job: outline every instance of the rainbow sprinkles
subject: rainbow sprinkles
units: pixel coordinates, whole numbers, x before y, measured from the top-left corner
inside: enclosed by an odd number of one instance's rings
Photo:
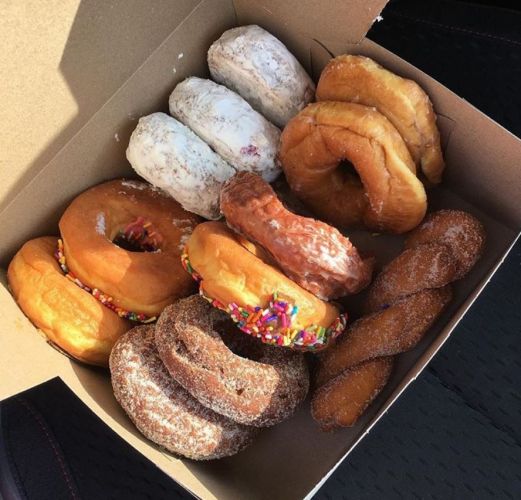
[[[225,304],[205,295],[202,286],[202,278],[191,266],[187,253],[183,251],[181,258],[184,269],[200,284],[199,293],[215,307],[229,314],[240,330],[247,334],[260,339],[263,343],[310,351],[318,351],[326,347],[329,342],[343,332],[347,323],[347,314],[340,314],[328,328],[317,325],[311,325],[303,329],[292,327],[298,313],[298,306],[280,299],[276,291],[272,295],[267,307],[251,306],[247,305],[243,308],[235,303]]]
[[[92,289],[80,281],[68,268],[66,262],[63,246],[63,241],[58,238],[58,244],[54,255],[65,277],[87,292],[94,296],[98,301],[122,318],[141,323],[150,323],[156,320],[158,317],[150,317],[145,315],[145,314],[128,311],[120,307],[113,303],[113,298],[105,294],[96,288]]]

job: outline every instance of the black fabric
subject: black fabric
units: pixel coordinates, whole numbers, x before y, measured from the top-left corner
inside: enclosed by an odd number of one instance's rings
[[[521,402],[519,387],[521,376],[521,247],[519,243],[443,348],[425,371],[330,478],[317,495],[318,499],[469,498],[519,498],[521,490]],[[19,497],[31,500],[71,498],[98,499],[142,499],[191,498],[179,486],[112,433],[59,381],[52,381],[0,405],[1,434],[0,449],[0,492],[7,498],[16,491]],[[371,38],[428,73],[521,137],[521,12],[469,2],[397,0],[390,3],[369,34]],[[503,1],[501,5],[515,7],[515,2]]]

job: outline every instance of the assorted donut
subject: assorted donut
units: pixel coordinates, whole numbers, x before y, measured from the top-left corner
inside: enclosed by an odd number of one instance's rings
[[[18,305],[49,342],[79,361],[109,368],[115,398],[144,436],[171,453],[195,460],[211,460],[236,454],[250,444],[261,428],[273,426],[291,417],[303,404],[311,388],[311,414],[323,431],[355,425],[392,376],[395,357],[420,343],[452,298],[452,283],[465,277],[483,253],[485,232],[480,222],[469,213],[447,209],[428,213],[428,189],[441,182],[445,166],[432,102],[419,84],[396,75],[365,56],[343,55],[332,59],[322,72],[316,88],[306,71],[282,43],[258,25],[231,28],[210,46],[207,60],[212,80],[192,76],[179,83],[169,96],[169,114],[157,112],[141,117],[129,140],[126,157],[140,179],[117,179],[89,188],[72,200],[59,221],[59,235],[37,238],[24,244],[8,267],[8,283]],[[349,237],[350,229],[405,234],[403,251],[389,262],[379,262],[364,244],[355,245]],[[360,294],[361,316],[345,310],[346,298]],[[290,194],[301,202],[296,211],[281,187],[285,178]],[[372,271],[384,265],[375,278]]]

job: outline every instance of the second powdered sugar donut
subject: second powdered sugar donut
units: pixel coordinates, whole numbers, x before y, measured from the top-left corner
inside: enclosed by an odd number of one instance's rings
[[[191,129],[231,165],[239,171],[249,171],[259,174],[268,182],[274,181],[281,171],[276,161],[276,152],[281,131],[252,108],[244,99],[234,92],[210,80],[194,77],[190,77],[176,86],[169,99],[169,108],[172,115]]]
[[[211,75],[214,80],[237,92],[257,110],[277,126],[282,127],[306,105],[314,99],[315,85],[299,62],[278,39],[262,28],[256,25],[249,25],[235,28],[225,31],[220,38],[211,45],[207,58]]]

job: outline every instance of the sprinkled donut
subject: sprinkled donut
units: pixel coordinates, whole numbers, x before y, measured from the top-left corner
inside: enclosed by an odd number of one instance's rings
[[[270,183],[282,172],[276,160],[276,155],[281,131],[250,106],[244,99],[234,92],[210,80],[194,77],[190,77],[176,86],[169,99],[169,108],[172,115],[191,129],[217,152],[225,160],[237,170],[257,173]]]
[[[184,209],[209,219],[220,219],[219,195],[222,184],[235,173],[235,169],[231,166],[186,126],[165,113],[154,113],[140,119],[130,139],[126,154],[128,161],[137,173],[152,184],[166,192],[179,202]]]
[[[259,427],[272,426],[291,416],[307,394],[309,386],[309,375],[303,354],[264,345],[237,333],[232,333],[231,341],[240,342],[239,353],[244,349],[251,359],[237,355],[223,341],[226,322],[230,323],[229,318],[198,295],[181,300],[165,309],[158,320],[155,332],[156,345],[160,356],[170,373],[178,382],[205,406],[239,423]]]
[[[299,62],[278,39],[257,25],[249,25],[226,30],[219,39],[213,43],[208,52],[208,65],[213,79],[238,93],[256,110],[277,126],[282,127],[308,103],[314,99],[315,85]]]
[[[144,322],[153,321],[163,308],[178,298],[190,294],[193,288],[182,269],[180,259],[182,248],[200,219],[196,216],[187,212],[172,198],[145,182],[118,179],[101,184],[87,190],[74,199],[62,216],[59,223],[62,240],[57,250],[58,260],[65,274],[75,282],[121,316],[132,320]]]
[[[301,287],[286,276],[276,267],[268,253],[259,246],[246,240],[219,222],[206,222],[197,226],[187,243],[182,258],[184,267],[200,285],[200,294],[214,306],[226,312],[243,332],[269,344],[303,350],[315,351],[327,348],[330,342],[344,331],[348,316],[331,303],[325,302]]]
[[[110,358],[111,381],[116,399],[143,435],[152,441],[169,451],[196,460],[210,460],[232,455],[249,445],[255,433],[255,429],[241,425],[203,406],[172,378],[158,356],[154,341],[154,327],[145,325],[133,328],[119,340],[112,351]]]

